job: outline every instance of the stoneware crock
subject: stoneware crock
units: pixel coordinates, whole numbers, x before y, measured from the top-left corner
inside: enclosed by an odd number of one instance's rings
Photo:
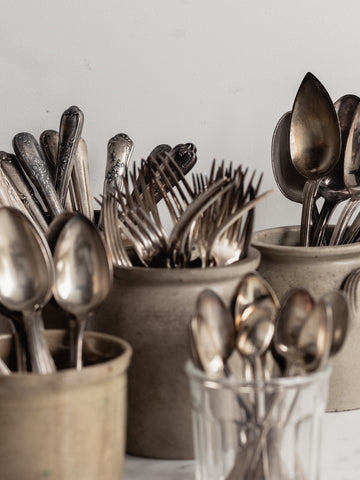
[[[125,450],[127,397],[127,370],[131,355],[131,348],[128,343],[116,337],[94,332],[85,332],[84,345],[84,353],[85,367],[80,371],[73,369],[62,369],[52,374],[18,373],[0,377],[0,479],[100,480],[120,480],[122,476]],[[50,330],[44,333],[58,367],[69,355],[64,331]],[[0,340],[0,355],[11,366],[14,362],[14,352],[11,335],[1,335]]]
[[[246,259],[227,267],[175,269],[135,267],[127,268],[114,268],[114,287],[108,298],[90,325],[91,330],[98,330],[116,335],[128,341],[133,348],[134,352],[129,372],[129,397],[127,451],[132,454],[142,456],[167,459],[180,459],[193,458],[191,406],[189,387],[184,368],[189,357],[187,330],[189,321],[193,313],[196,298],[201,291],[208,288],[215,290],[228,305],[232,302],[236,287],[244,274],[257,268],[260,260],[260,253],[255,249],[251,248]]]
[[[300,287],[305,288],[317,299],[329,291],[341,288],[345,279],[350,272],[360,266],[360,243],[336,246],[314,247],[305,247],[299,246],[299,226],[285,226],[254,232],[252,244],[261,252],[261,262],[258,270],[271,285],[280,298],[291,288]],[[329,395],[327,411],[339,411],[360,408],[360,376],[353,373],[360,361],[360,308],[357,315],[352,314],[348,335],[343,348],[332,361],[332,373],[330,381]]]

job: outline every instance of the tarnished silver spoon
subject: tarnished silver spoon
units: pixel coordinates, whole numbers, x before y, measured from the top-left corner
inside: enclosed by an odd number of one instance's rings
[[[41,315],[41,308],[51,299],[51,290],[54,279],[54,269],[49,248],[45,239],[40,232],[29,219],[18,210],[10,207],[1,207],[0,212],[0,222],[2,226],[0,234],[0,248],[2,255],[0,265],[0,301],[8,309],[22,312],[23,321],[27,342],[32,371],[40,373],[50,373],[56,370],[43,335],[43,323]]]
[[[297,363],[298,357],[298,339],[305,322],[310,314],[314,306],[314,299],[307,290],[299,288],[289,291],[283,299],[276,321],[275,331],[274,335],[273,344],[276,353],[286,360],[286,367],[284,373],[285,377],[295,375],[298,367]]]
[[[310,240],[310,229],[311,215],[320,182],[335,166],[339,158],[341,147],[341,141],[339,123],[334,106],[327,92],[323,86],[311,73],[307,73],[300,86],[295,99],[292,111],[290,127],[290,151],[292,160],[295,167],[307,180],[304,187],[304,198],[301,221],[300,242],[302,246],[309,246]]]
[[[53,286],[53,294],[56,301],[61,308],[75,317],[77,329],[74,341],[75,365],[77,369],[82,369],[82,347],[84,330],[88,319],[94,311],[107,297],[112,287],[113,279],[112,263],[99,232],[92,222],[82,215],[76,214],[65,223],[60,232],[53,251],[53,257],[55,268],[55,280]]]

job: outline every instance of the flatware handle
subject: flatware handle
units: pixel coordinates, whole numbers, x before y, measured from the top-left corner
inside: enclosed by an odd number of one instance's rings
[[[64,112],[61,118],[59,132],[59,142],[56,165],[55,178],[55,188],[59,197],[61,205],[64,205],[68,189],[75,158],[75,154],[78,146],[82,131],[84,120],[83,112],[77,106],[72,106]]]
[[[13,146],[15,153],[21,164],[24,170],[38,191],[48,209],[51,216],[57,216],[63,212],[63,208],[60,202],[53,183],[51,173],[38,143],[34,137],[29,133],[24,132],[16,135],[13,140]]]
[[[307,180],[304,187],[303,203],[302,212],[300,234],[300,245],[307,247],[310,245],[310,225],[316,197],[320,182],[320,180]]]
[[[111,138],[108,143],[107,150],[107,160],[104,184],[104,189],[103,193],[105,197],[108,194],[115,194],[117,188],[121,188],[124,175],[134,148],[134,143],[126,134],[120,133]]]

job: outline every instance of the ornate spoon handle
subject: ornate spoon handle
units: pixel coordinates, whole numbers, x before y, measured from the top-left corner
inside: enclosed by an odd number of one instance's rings
[[[39,202],[35,196],[35,193],[23,171],[21,166],[16,156],[5,152],[0,152],[0,158],[1,168],[13,186],[28,213],[31,217],[40,227],[42,231],[47,232],[48,227],[43,210]]]
[[[59,132],[59,143],[56,166],[55,179],[55,188],[58,194],[61,204],[64,206],[70,180],[75,158],[75,154],[78,146],[81,135],[84,119],[83,113],[77,106],[72,106],[64,112],[61,118]]]
[[[15,153],[23,168],[38,191],[49,211],[52,216],[57,216],[63,212],[63,208],[60,202],[53,183],[51,173],[39,145],[34,137],[29,133],[23,133],[16,134],[13,140],[13,146]]]
[[[126,134],[120,133],[110,139],[108,143],[107,152],[107,160],[103,192],[104,196],[108,194],[115,194],[117,186],[121,189],[124,176],[131,156],[134,148],[134,143]]]

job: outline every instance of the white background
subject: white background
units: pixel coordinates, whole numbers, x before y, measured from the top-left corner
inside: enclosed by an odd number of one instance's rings
[[[273,130],[280,116],[291,108],[297,90],[305,73],[310,70],[324,85],[334,101],[345,93],[360,94],[360,63],[359,59],[360,31],[359,5],[357,1],[318,1],[164,0],[87,0],[1,0],[0,57],[0,150],[11,151],[12,137],[20,131],[27,131],[37,136],[45,129],[58,129],[61,113],[72,104],[78,105],[86,115],[83,136],[88,144],[93,192],[97,198],[101,192],[105,166],[107,140],[117,133],[125,131],[135,142],[134,161],[143,158],[159,143],[195,143],[198,149],[197,171],[207,172],[213,158],[224,159],[264,173],[263,189],[275,188],[275,193],[257,208],[257,228],[298,223],[300,219],[300,206],[282,197],[276,187],[271,168],[270,148]]]

